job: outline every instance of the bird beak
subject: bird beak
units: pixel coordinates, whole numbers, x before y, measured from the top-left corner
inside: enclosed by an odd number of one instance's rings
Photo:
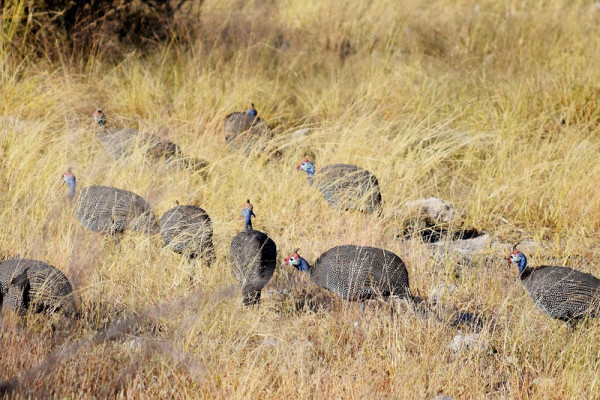
[[[284,264],[288,264],[289,262],[289,257],[285,258],[284,258],[283,262]]]
[[[297,166],[296,169],[297,170],[299,171],[301,167],[301,164]]]
[[[512,262],[510,256],[508,256],[507,259],[507,264],[510,266]]]

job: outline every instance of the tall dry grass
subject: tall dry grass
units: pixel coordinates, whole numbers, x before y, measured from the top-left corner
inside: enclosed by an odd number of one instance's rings
[[[600,326],[592,321],[573,332],[539,312],[517,282],[515,272],[501,264],[486,264],[455,276],[452,266],[441,268],[412,252],[396,237],[402,231],[404,201],[426,196],[442,197],[465,211],[464,223],[510,242],[529,237],[548,244],[529,258],[533,265],[548,257],[582,256],[589,261],[576,266],[598,276],[600,203],[599,132],[600,12],[591,2],[494,2],[490,1],[364,2],[227,1],[205,1],[191,47],[172,41],[146,53],[132,52],[116,64],[91,53],[77,62],[16,56],[13,39],[17,29],[5,13],[0,20],[0,116],[0,254],[4,258],[18,254],[48,262],[66,273],[75,285],[82,319],[55,331],[43,315],[19,320],[5,311],[0,330],[0,379],[7,381],[11,396],[77,398],[116,396],[139,398],[430,398],[441,392],[458,398],[600,398]],[[255,205],[255,227],[271,235],[282,255],[298,246],[310,262],[331,246],[346,243],[373,245],[394,251],[407,261],[412,289],[426,295],[441,283],[457,285],[457,291],[443,299],[457,308],[487,314],[489,322],[481,334],[485,345],[454,354],[447,347],[457,330],[407,311],[392,319],[387,308],[371,304],[363,318],[358,307],[318,292],[306,278],[282,265],[264,292],[261,309],[241,309],[241,293],[224,290],[235,283],[227,262],[229,241],[242,226],[238,216],[246,197]],[[203,206],[213,219],[218,260],[211,270],[185,261],[162,246],[161,238],[127,234],[119,244],[81,228],[67,202],[59,176],[72,165],[79,185],[102,184],[131,190],[147,198],[158,216],[178,202]],[[333,210],[293,167],[309,151],[318,166],[342,161],[357,164],[375,173],[381,185],[384,207],[381,217]],[[113,124],[164,133],[187,153],[210,161],[208,176],[161,163],[148,163],[141,148],[126,162],[112,162],[97,141],[87,113],[100,106]],[[281,158],[273,161],[256,150],[250,155],[227,151],[221,129],[225,114],[246,108],[251,101],[276,128]],[[300,293],[304,287],[314,299],[301,308],[293,297],[277,295],[270,288]],[[301,126],[312,126],[312,135],[301,139],[287,134]]]

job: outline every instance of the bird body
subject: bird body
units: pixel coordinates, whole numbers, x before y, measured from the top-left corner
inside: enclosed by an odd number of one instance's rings
[[[159,232],[159,226],[149,204],[140,196],[132,192],[112,187],[94,185],[83,188],[79,194],[75,208],[77,218],[83,226],[93,231],[112,234],[120,233],[128,229],[148,234],[153,234]],[[70,169],[63,176],[63,182],[69,186],[69,199],[73,200],[75,196],[75,178]]]
[[[538,308],[552,318],[567,322],[571,324],[585,317],[600,317],[600,280],[593,275],[562,266],[548,266],[530,267],[524,254],[517,250],[515,246],[508,262],[518,264],[520,281]]]
[[[0,309],[3,304],[19,315],[23,315],[29,310],[39,313],[46,310],[51,311],[60,311],[68,315],[75,315],[76,311],[75,303],[72,294],[72,287],[68,280],[61,271],[52,266],[40,261],[20,258],[15,258],[0,262]]]
[[[344,299],[352,301],[363,300],[379,296],[386,297],[393,295],[402,298],[413,298],[410,292],[408,273],[403,261],[395,254],[386,250],[368,246],[348,245],[334,247],[320,255],[313,266],[295,252],[283,261],[287,264],[293,266],[299,270],[308,272],[312,281],[318,285],[333,292]]]
[[[230,246],[230,264],[234,275],[242,287],[243,301],[244,305],[258,304],[260,300],[261,291],[271,278],[274,272],[276,265],[277,250],[274,241],[268,237],[265,233],[254,230],[244,230],[236,235],[232,240]]]
[[[160,232],[166,245],[172,247],[174,252],[186,255],[191,258],[200,257],[205,259],[210,267],[215,258],[214,246],[212,240],[213,232],[212,223],[210,218],[206,211],[199,207],[192,205],[179,205],[165,212],[160,219]]]
[[[253,103],[251,108],[245,112],[234,112],[226,116],[224,124],[225,141],[233,147],[240,148],[247,148],[253,144],[257,139],[264,138],[268,139],[272,137],[271,130],[266,122],[258,116]]]
[[[97,131],[97,136],[105,150],[113,159],[117,160],[128,155],[136,148],[142,146],[147,146],[148,150],[147,155],[154,159],[170,159],[182,156],[182,151],[176,143],[161,138],[155,135],[144,133],[132,128],[114,129],[108,129],[106,125],[106,117],[102,110],[97,110],[91,115],[98,124]]]
[[[306,158],[296,169],[305,171],[308,176],[309,183],[317,187],[321,192],[326,201],[334,208],[344,210],[356,209],[371,214],[381,208],[381,194],[377,178],[370,172],[354,165],[346,164],[335,164],[324,166],[315,174],[315,165]]]

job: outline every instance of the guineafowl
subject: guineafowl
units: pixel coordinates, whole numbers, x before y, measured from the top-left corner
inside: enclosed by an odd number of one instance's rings
[[[186,255],[191,259],[199,257],[205,260],[208,266],[211,266],[215,258],[215,253],[212,240],[213,232],[212,223],[210,218],[206,211],[199,207],[192,205],[178,205],[164,213],[160,219],[160,232],[166,245],[171,247],[177,253]]]
[[[509,264],[517,264],[520,278],[522,284],[538,308],[552,318],[567,322],[570,327],[574,327],[577,321],[587,316],[592,317],[598,317],[600,304],[600,280],[592,275],[566,267],[554,266],[541,266],[534,268],[530,267],[524,254],[515,245],[508,259]]]
[[[252,207],[248,199],[244,211],[246,211],[245,230],[237,234],[232,240],[230,246],[230,262],[232,271],[242,288],[243,302],[244,305],[250,305],[259,304],[262,288],[268,283],[274,272],[276,265],[277,250],[274,241],[268,237],[265,233],[252,229],[250,220],[253,214]]]
[[[158,136],[144,133],[132,128],[116,129],[108,129],[106,125],[106,117],[102,110],[98,109],[90,115],[98,125],[97,136],[107,153],[116,160],[128,154],[138,145],[148,145],[148,155],[153,159],[174,159],[182,156],[182,152],[179,146],[173,142],[159,138]]]
[[[334,208],[344,210],[356,209],[370,214],[381,209],[381,195],[379,185],[375,176],[370,172],[354,165],[344,164],[336,164],[328,165],[322,168],[315,175],[315,166],[310,160],[305,158],[295,169],[307,172],[309,184],[314,185],[319,189],[327,202]]]
[[[230,246],[230,260],[232,271],[242,288],[243,304],[248,305],[259,304],[262,288],[266,285],[273,275],[276,265],[276,244],[264,232],[253,230],[244,230],[236,235],[232,240]]]
[[[87,228],[96,232],[108,233],[114,235],[128,229],[149,234],[153,234],[159,232],[159,226],[149,204],[140,196],[132,192],[111,187],[93,185],[83,188],[79,194],[75,206],[77,219]],[[76,197],[76,179],[70,167],[62,176],[63,181],[68,187],[68,197],[71,202]]]
[[[226,141],[232,148],[241,149],[247,149],[259,140],[272,138],[271,130],[266,122],[258,116],[253,103],[250,108],[245,112],[234,112],[226,116],[224,124],[224,132]]]
[[[23,315],[29,310],[38,313],[44,311],[58,311],[70,316],[76,316],[76,308],[72,293],[72,287],[65,275],[59,270],[52,266],[40,261],[20,258],[15,258],[0,262],[0,309],[2,305],[2,297],[7,307],[19,315]]]
[[[349,245],[343,245],[334,247],[320,255],[312,267],[304,258],[299,255],[297,250],[288,257],[284,259],[284,263],[294,267],[300,271],[308,272],[312,281],[318,285],[333,292],[345,300],[355,301],[369,299],[377,296],[388,297],[392,295],[413,300],[409,286],[408,273],[403,261],[395,254],[386,250],[367,246]]]
[[[253,207],[249,199],[248,199],[240,215],[240,216],[244,218],[245,224],[245,229],[248,230],[252,230],[252,222],[251,218],[256,216],[253,211]]]

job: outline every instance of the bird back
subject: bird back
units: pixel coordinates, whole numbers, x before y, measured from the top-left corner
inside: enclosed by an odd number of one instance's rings
[[[335,164],[325,166],[318,171],[314,178],[317,187],[322,193],[327,202],[335,208],[344,210],[355,209],[369,213],[372,213],[381,208],[381,195],[379,185],[375,176],[368,171],[354,165],[344,164]]]
[[[148,234],[153,234],[159,232],[159,226],[149,204],[141,197],[133,192],[105,186],[90,186],[82,189],[76,207],[76,214],[79,221],[87,228],[93,231],[113,234],[128,229]]]
[[[242,288],[245,303],[259,302],[256,296],[260,297],[260,291],[267,283],[273,275],[277,261],[277,252],[275,243],[265,233],[254,230],[247,230],[239,233],[232,239],[230,247],[230,260],[232,271]]]
[[[212,223],[210,218],[206,211],[199,207],[191,205],[177,206],[165,212],[160,219],[160,232],[167,246],[172,246],[175,252],[184,254],[188,253],[191,258],[205,254],[211,259],[214,259],[214,248],[212,240],[213,232]]]
[[[386,297],[392,295],[402,297],[411,297],[408,278],[408,273],[402,260],[396,255],[390,251],[367,246],[345,245],[335,247],[327,251],[320,256],[310,270],[311,280],[321,286],[332,291],[341,297],[348,300],[356,300],[375,297],[379,295]]]
[[[45,310],[63,312],[69,315],[74,315],[76,311],[75,304],[72,294],[72,287],[68,280],[62,272],[54,267],[40,261],[18,258],[6,260],[0,263],[0,286],[4,300],[4,304],[18,314],[23,315],[29,310],[36,312],[41,312]]]
[[[236,148],[248,147],[259,139],[268,139],[272,137],[271,130],[266,122],[260,117],[250,115],[244,112],[234,112],[227,116],[224,123],[224,130],[226,142]]]
[[[521,282],[537,306],[550,317],[566,321],[581,318],[587,315],[592,316],[599,316],[598,311],[600,304],[600,280],[592,275],[566,267],[552,266],[541,266],[536,268],[527,268],[521,275]]]

